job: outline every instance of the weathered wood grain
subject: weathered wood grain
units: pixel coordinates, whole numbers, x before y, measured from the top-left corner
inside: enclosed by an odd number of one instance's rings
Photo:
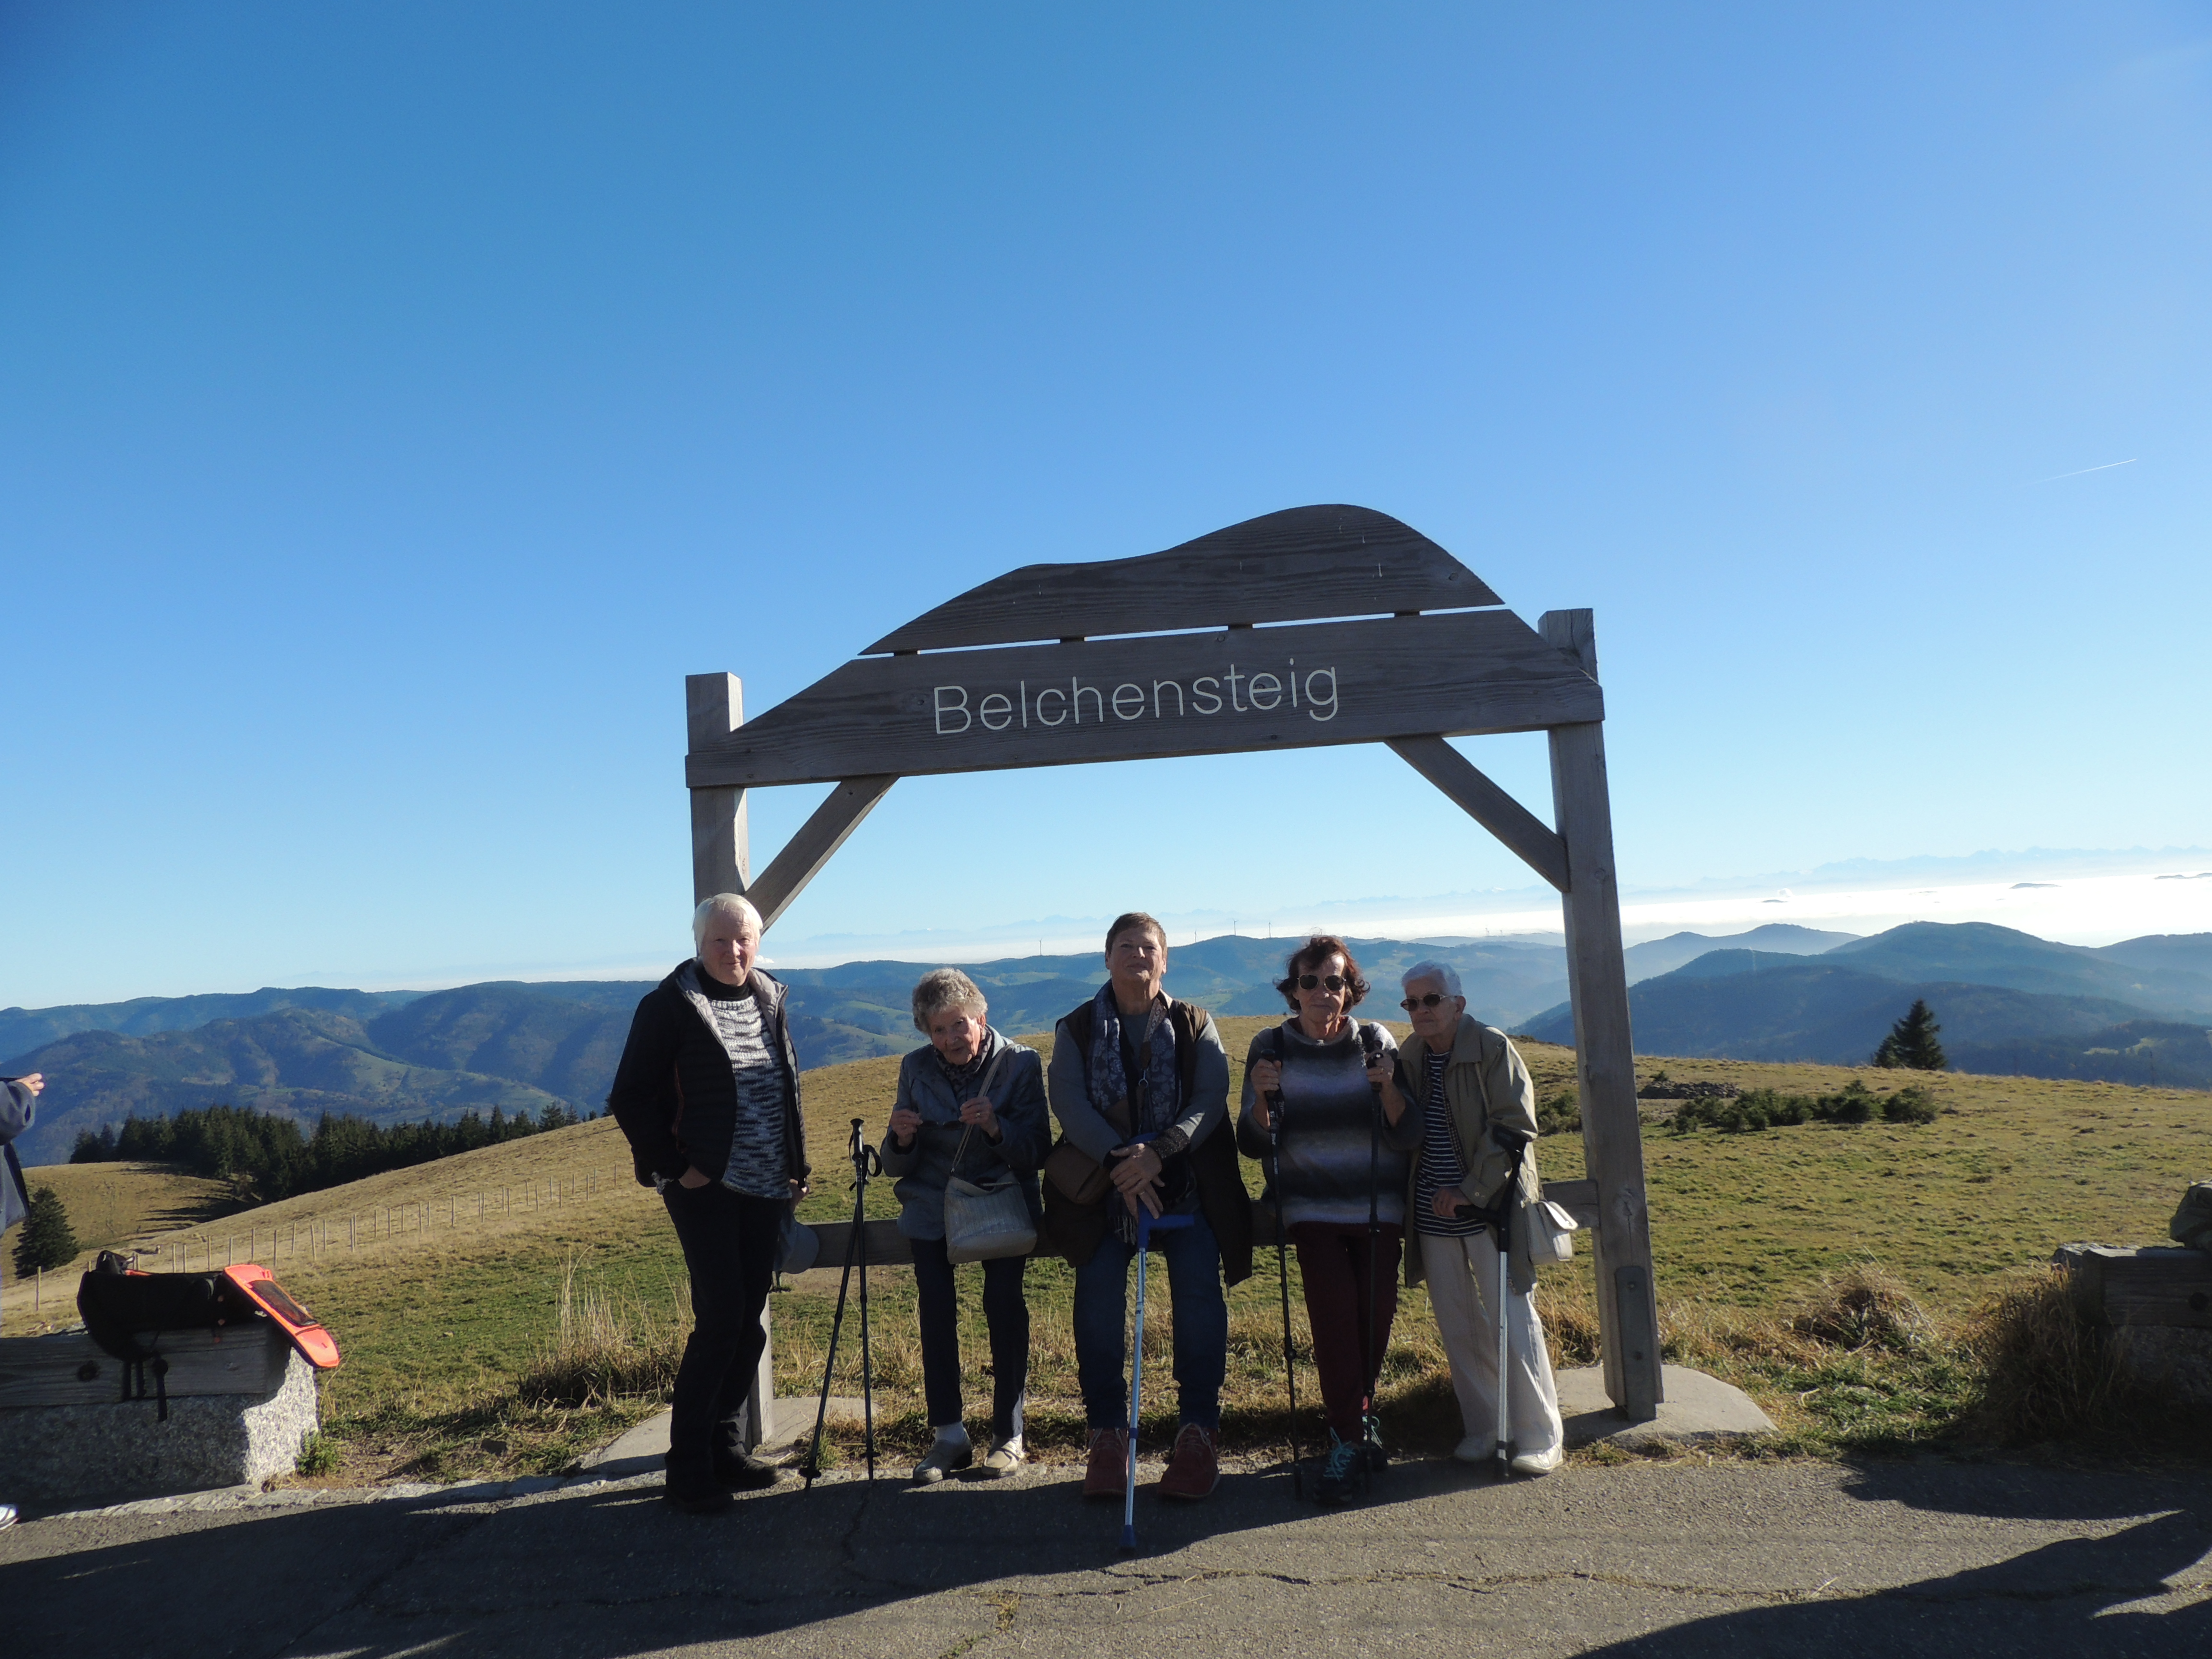
[[[1559,836],[1439,736],[1390,738],[1389,747],[1559,891],[1565,891],[1569,882],[1565,846]]]
[[[768,866],[748,896],[762,915],[763,931],[773,925],[897,780],[894,774],[844,779],[832,792]]]
[[[988,581],[924,614],[868,647],[869,653],[928,650],[1176,629],[1488,606],[1502,602],[1481,580],[1439,546],[1401,522],[1370,508],[1319,504],[1278,512],[1224,528],[1161,552],[1113,561],[1029,565]]]
[[[283,1382],[290,1345],[272,1322],[256,1321],[221,1329],[168,1332],[151,1340],[170,1363],[165,1389],[172,1398],[201,1395],[267,1395]],[[125,1366],[82,1332],[56,1335],[0,1339],[0,1407],[120,1404]],[[149,1364],[147,1379],[149,1413],[154,1381]]]
[[[1646,1197],[1601,724],[1592,722],[1557,725],[1548,732],[1556,823],[1565,848],[1569,878],[1563,905],[1586,1166],[1599,1188],[1595,1286],[1603,1334],[1603,1367],[1608,1395],[1630,1420],[1650,1420],[1663,1396],[1654,1293]],[[1562,658],[1596,680],[1597,666],[1590,611],[1547,612],[1540,620],[1544,637]],[[1624,1293],[1638,1304],[1623,1308]]]
[[[2212,1330],[2212,1254],[2181,1247],[2124,1248],[2073,1244],[2061,1247],[2052,1259],[2069,1270],[2069,1281],[2078,1310],[2088,1322],[2111,1327],[2141,1325]]]
[[[690,800],[695,903],[719,892],[744,892],[750,881],[746,793],[742,788],[713,787],[692,791]],[[742,685],[737,675],[722,673],[686,676],[688,745],[695,750],[723,738],[743,724]]]
[[[686,781],[694,788],[804,783],[876,774],[923,775],[1333,744],[1409,737],[1532,730],[1602,719],[1603,700],[1596,683],[1508,611],[1490,611],[859,659],[689,757]]]
[[[1596,1231],[1601,1219],[1597,1184],[1593,1179],[1556,1182],[1546,1181],[1542,1186],[1542,1195],[1545,1200],[1555,1202],[1569,1211],[1585,1229]]]
[[[914,1259],[910,1242],[899,1231],[895,1220],[878,1219],[866,1223],[866,1258],[871,1266],[910,1264]],[[845,1220],[810,1224],[819,1242],[814,1266],[817,1269],[842,1269],[851,1242],[852,1224]]]

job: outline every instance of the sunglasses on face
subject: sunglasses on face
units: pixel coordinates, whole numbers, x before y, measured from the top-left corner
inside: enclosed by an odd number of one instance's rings
[[[1330,992],[1341,992],[1347,982],[1343,976],[1333,974],[1322,976],[1309,973],[1301,975],[1297,981],[1299,988],[1309,992],[1324,985]]]
[[[1433,1008],[1449,999],[1442,994],[1431,993],[1417,998],[1410,996],[1401,1000],[1399,1006],[1409,1012],[1425,1008]]]

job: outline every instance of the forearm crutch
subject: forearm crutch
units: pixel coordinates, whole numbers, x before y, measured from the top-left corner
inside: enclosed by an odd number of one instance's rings
[[[1132,1553],[1137,1549],[1133,1523],[1139,1424],[1140,1413],[1141,1366],[1146,1283],[1146,1260],[1151,1233],[1188,1227],[1193,1218],[1187,1214],[1152,1216],[1139,1201],[1136,1218],[1137,1283],[1134,1328],[1133,1332],[1130,1400],[1127,1441],[1127,1466],[1125,1480],[1125,1508],[1121,1548]]]

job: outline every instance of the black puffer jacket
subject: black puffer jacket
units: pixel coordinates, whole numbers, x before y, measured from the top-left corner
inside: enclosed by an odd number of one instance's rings
[[[730,1060],[719,1036],[679,981],[686,964],[680,964],[639,1003],[607,1102],[633,1150],[635,1174],[641,1185],[653,1185],[654,1175],[675,1181],[690,1166],[719,1182],[728,1165],[736,1116],[738,1091]],[[772,976],[755,968],[747,981],[762,1010],[763,1038],[784,1076],[786,1105],[785,1146],[789,1177],[804,1184],[809,1177],[797,1065],[787,1020],[785,987]]]

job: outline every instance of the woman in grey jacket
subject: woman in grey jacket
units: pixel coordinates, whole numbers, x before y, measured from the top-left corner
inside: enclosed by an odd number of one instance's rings
[[[924,975],[913,994],[914,1023],[930,1040],[903,1060],[881,1161],[902,1207],[898,1224],[914,1254],[927,1407],[936,1440],[915,1472],[915,1480],[931,1483],[975,1462],[963,1420],[954,1267],[947,1255],[943,1200],[949,1179],[991,1180],[1010,1172],[1018,1179],[1034,1224],[1042,1215],[1036,1171],[1048,1147],[1049,1121],[1040,1057],[989,1028],[984,994],[964,973],[946,967]],[[1030,1329],[1023,1283],[1027,1258],[1016,1256],[983,1261],[983,1302],[994,1366],[993,1428],[981,1472],[997,1477],[1024,1462],[1023,1428]]]

